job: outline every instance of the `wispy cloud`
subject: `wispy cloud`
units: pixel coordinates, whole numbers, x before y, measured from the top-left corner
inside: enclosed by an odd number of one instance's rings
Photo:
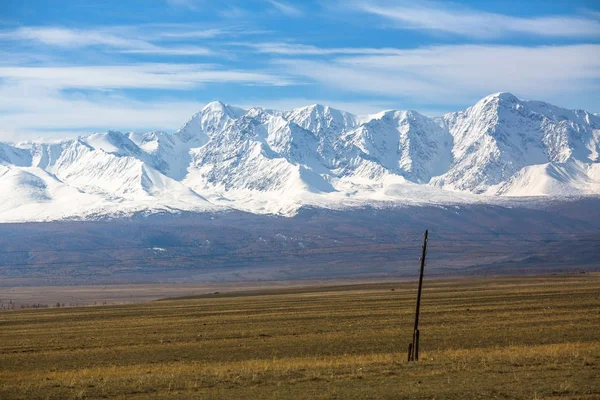
[[[301,9],[296,6],[292,6],[291,4],[280,1],[272,0],[266,0],[275,9],[279,12],[287,16],[292,17],[299,17],[304,15],[304,13]]]
[[[171,32],[167,31],[165,32],[161,32],[160,35],[162,38],[175,39],[208,39],[216,37],[231,33],[225,29],[203,29],[199,30],[193,29],[191,30],[179,31]]]
[[[574,10],[572,14],[519,16],[484,11],[439,1],[349,0],[341,4],[367,23],[352,37],[346,20],[338,16],[326,20],[333,25],[304,36],[280,23],[282,16],[297,18],[308,15],[307,3],[278,0],[237,1],[217,3],[199,0],[165,0],[160,11],[170,17],[189,14],[188,10],[202,10],[202,17],[166,23],[155,23],[94,26],[82,21],[69,25],[24,26],[6,25],[0,29],[0,141],[10,132],[15,133],[81,129],[81,134],[92,129],[174,129],[201,105],[184,99],[197,98],[232,100],[245,99],[241,105],[290,108],[318,102],[358,113],[369,113],[384,108],[415,108],[421,111],[455,110],[493,92],[510,91],[519,96],[600,111],[600,43],[600,18],[596,10]],[[421,42],[429,44],[413,49],[414,41],[402,39],[406,32],[390,32],[386,41],[378,41],[378,27],[418,30],[434,34]],[[453,45],[436,45],[439,34],[451,35]],[[535,43],[569,43],[563,45],[531,46]],[[393,42],[401,48],[389,48]]]
[[[230,37],[263,36],[274,32],[268,30],[253,28],[247,26],[234,24],[235,25],[227,25],[217,28],[202,28],[194,25],[178,24],[173,25],[168,25],[162,29],[153,31],[152,33],[154,40],[167,41],[180,41],[200,39],[212,39]]]
[[[192,114],[200,109],[201,104],[193,101],[182,101],[170,98],[156,99],[141,101],[121,96],[111,92],[97,93],[93,95],[67,94],[53,88],[17,85],[2,85],[0,89],[0,140],[17,141],[30,140],[42,137],[46,139],[71,137],[109,128],[119,130],[162,130],[171,131],[182,125]]]
[[[166,3],[170,6],[176,8],[182,8],[190,10],[195,11],[200,9],[204,2],[204,0],[166,0]]]
[[[156,44],[140,37],[146,36],[155,38],[164,35],[164,32],[158,35],[143,33],[134,27],[112,27],[101,29],[73,29],[61,27],[23,27],[14,30],[0,31],[0,41],[37,42],[46,46],[50,46],[73,49],[88,47],[102,47],[112,49],[112,51],[120,53],[170,55],[210,55],[215,53],[207,47],[171,45],[167,46]],[[174,34],[179,32],[170,32]]]
[[[417,29],[435,32],[443,32],[473,38],[497,38],[507,35],[524,34],[551,37],[595,37],[600,36],[600,22],[597,15],[590,13],[586,16],[575,16],[563,15],[520,17],[476,10],[452,3],[431,2],[427,1],[417,3],[404,1],[359,0],[349,3],[354,9],[378,16],[392,23],[394,27],[401,29]]]
[[[255,85],[284,86],[291,84],[291,81],[263,72],[220,68],[210,64],[137,64],[131,65],[44,67],[0,67],[0,78],[6,81],[27,83],[36,86],[41,86],[62,89],[95,89],[99,90],[114,89],[162,89],[177,90],[190,89],[206,83],[233,83]]]
[[[221,9],[218,13],[221,17],[231,19],[240,19],[248,17],[251,13],[247,10],[237,6],[231,5]]]
[[[110,129],[125,131],[161,130],[172,132],[181,126],[211,98],[207,98],[204,102],[184,101],[173,98],[156,98],[143,101],[131,99],[114,92],[68,94],[52,88],[34,86],[6,85],[0,87],[0,127],[0,141],[22,141],[39,139],[61,139],[90,133],[94,131]],[[340,109],[358,114],[374,113],[391,107],[393,103],[378,103],[343,101],[327,99],[299,98],[266,99],[256,99],[247,103],[242,102],[235,105],[247,108],[258,106],[275,109],[285,110],[317,103],[329,105]]]
[[[358,47],[354,48],[350,47],[340,48],[325,48],[312,45],[308,45],[292,43],[278,42],[249,42],[244,42],[232,43],[232,45],[252,48],[259,53],[270,54],[294,56],[298,55],[311,56],[313,55],[318,56],[370,54],[398,54],[399,50],[391,48],[362,48]]]
[[[468,45],[438,46],[415,49],[398,50],[395,55],[364,55],[321,60],[283,58],[275,61],[285,72],[337,90],[408,99],[430,103],[454,101],[458,103],[475,100],[483,95],[500,91],[512,91],[516,93],[525,93],[530,97],[549,100],[566,95],[585,97],[600,90],[600,59],[595,55],[600,53],[600,45],[584,45],[546,46],[535,47]]]
[[[73,48],[99,45],[120,48],[131,48],[144,47],[149,45],[147,41],[132,38],[128,38],[103,30],[93,30],[71,29],[60,27],[22,27],[14,30],[0,31],[0,40],[27,41],[33,41],[52,46]]]
[[[204,56],[211,55],[215,54],[215,52],[205,47],[193,46],[153,46],[155,45],[144,48],[130,49],[125,50],[121,50],[120,53],[135,54],[152,54],[157,55],[194,56]]]

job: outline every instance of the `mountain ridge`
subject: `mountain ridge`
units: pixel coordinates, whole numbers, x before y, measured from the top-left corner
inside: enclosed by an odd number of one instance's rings
[[[258,107],[244,109],[216,101],[207,104],[174,133],[109,131],[51,143],[38,142],[0,143],[0,222],[89,218],[93,215],[126,215],[139,212],[211,212],[230,209],[259,213],[293,215],[304,206],[340,208],[368,205],[374,206],[470,203],[510,204],[520,197],[540,196],[549,197],[600,195],[600,116],[581,110],[568,110],[541,101],[521,100],[506,91],[487,96],[466,109],[432,118],[411,110],[388,110],[362,117],[324,105],[316,104],[285,111],[271,110]]]

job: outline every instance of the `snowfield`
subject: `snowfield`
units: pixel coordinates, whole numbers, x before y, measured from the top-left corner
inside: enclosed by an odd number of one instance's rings
[[[432,119],[413,111],[386,111],[366,117],[357,116],[322,105],[313,105],[288,111],[253,108],[246,110],[217,102],[209,103],[176,132],[123,133],[117,132],[97,133],[58,143],[0,143],[0,222],[84,219],[129,215],[140,212],[211,212],[234,209],[255,213],[293,215],[304,205],[336,209],[369,205],[382,207],[428,204],[521,203],[534,200],[578,196],[600,196],[600,116],[580,110],[567,110],[543,102],[521,100],[509,93],[498,93],[484,98],[472,107]]]

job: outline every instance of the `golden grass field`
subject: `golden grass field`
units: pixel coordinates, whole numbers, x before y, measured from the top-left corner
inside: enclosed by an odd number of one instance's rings
[[[411,339],[416,291],[416,282],[393,283],[238,292],[130,305],[5,311],[0,313],[0,399],[158,398],[195,399],[489,399],[600,399],[600,274],[574,274],[537,277],[491,278],[425,281],[421,317],[421,362],[406,363],[406,349]]]

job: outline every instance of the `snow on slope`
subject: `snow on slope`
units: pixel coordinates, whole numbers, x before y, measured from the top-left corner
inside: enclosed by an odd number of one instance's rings
[[[82,192],[73,187],[65,184],[49,173],[39,168],[33,167],[8,167],[0,165],[0,221],[9,222],[16,221],[54,219],[85,214],[95,209],[101,211],[111,204],[103,204],[100,198]]]
[[[0,164],[9,164],[19,166],[26,166],[32,164],[32,156],[31,152],[27,149],[18,148],[5,143],[0,143]]]
[[[433,184],[450,189],[469,191],[475,193],[489,192],[490,187],[501,184],[525,167],[553,162],[564,163],[571,159],[589,163],[599,162],[598,154],[600,150],[600,118],[581,110],[574,111],[562,109],[542,102],[520,100],[509,93],[499,93],[484,98],[474,106],[462,111],[445,115],[442,120],[442,124],[454,138],[452,165],[446,173],[432,180]]]
[[[210,138],[225,128],[234,121],[245,114],[245,110],[222,103],[217,101],[209,103],[190,119],[183,127],[178,130],[175,134],[181,141],[192,144],[196,146],[200,146],[207,142]]]
[[[387,111],[373,116],[371,120],[361,125],[359,129],[353,134],[353,143],[372,159],[392,173],[403,176],[410,181],[418,183],[427,183],[431,178],[447,171],[452,159],[451,148],[452,136],[430,119],[414,111]]]
[[[580,110],[568,110],[538,101],[523,101],[508,93],[498,93],[486,97],[467,109],[437,118],[429,118],[414,111],[386,111],[364,118],[319,104],[286,111],[253,108],[245,110],[218,102],[208,103],[174,134],[159,132],[135,133],[105,132],[56,143],[0,144],[0,221],[59,219],[169,210],[212,211],[231,208],[260,213],[294,214],[301,206],[348,207],[366,205],[402,205],[432,203],[502,202],[513,197],[600,195],[600,116]]]
[[[0,221],[39,220],[109,215],[126,215],[141,211],[168,211],[173,209],[203,211],[211,211],[221,208],[211,203],[180,182],[168,177],[151,166],[155,161],[122,133],[107,132],[56,144],[33,144],[15,149],[29,152],[30,167],[23,167],[24,163],[14,164],[0,160],[1,175],[0,180]]]
[[[529,166],[522,169],[514,175],[506,182],[500,184],[496,187],[491,187],[488,191],[492,194],[499,194],[509,196],[571,196],[582,195],[592,193],[600,193],[600,164],[596,164],[588,165],[578,161],[571,160],[565,163],[551,163]]]
[[[192,162],[189,175],[184,182],[198,191],[220,190],[224,192],[240,190],[260,192],[273,192],[281,196],[290,195],[297,192],[327,192],[335,189],[320,175],[312,169],[318,169],[314,152],[317,146],[317,141],[309,132],[297,125],[259,109],[255,109],[229,126],[218,135],[213,136],[204,146],[191,150]]]

